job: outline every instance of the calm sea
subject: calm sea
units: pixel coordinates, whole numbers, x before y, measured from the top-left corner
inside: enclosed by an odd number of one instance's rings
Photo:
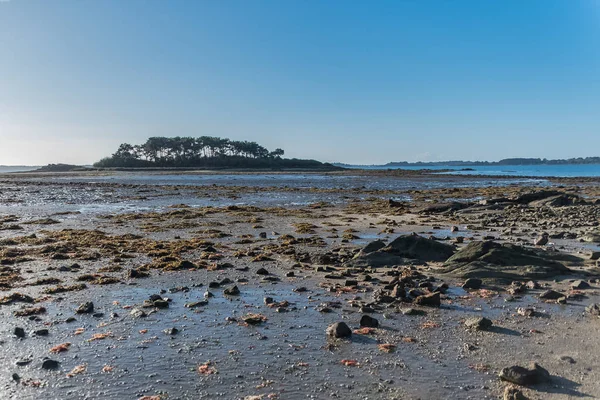
[[[410,166],[402,167],[392,167],[392,169],[404,169],[417,170],[425,168],[435,170],[452,169],[452,174],[477,175],[517,176],[546,177],[600,177],[600,164],[568,164],[564,165],[522,165],[490,166],[446,166],[414,167]],[[360,167],[367,169],[386,169],[391,168],[384,166],[374,166],[370,167]]]

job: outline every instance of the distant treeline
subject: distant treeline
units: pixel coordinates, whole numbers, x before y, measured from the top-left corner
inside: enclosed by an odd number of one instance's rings
[[[126,143],[121,144],[115,153],[110,157],[105,158],[94,164],[94,167],[103,168],[169,168],[180,167],[184,168],[197,167],[220,168],[306,168],[310,169],[335,168],[331,165],[312,160],[292,159],[283,159],[284,150],[278,148],[272,152],[255,142],[237,141],[216,137],[202,136],[200,137],[150,137],[145,143],[138,145],[133,145]]]
[[[579,157],[580,158],[560,159],[530,158],[509,158],[498,161],[450,161],[428,162],[392,162],[382,165],[386,167],[419,166],[425,167],[436,166],[495,166],[518,165],[552,165],[575,164],[600,164],[600,157],[587,157],[583,158]],[[334,164],[340,166],[349,165],[347,164]]]

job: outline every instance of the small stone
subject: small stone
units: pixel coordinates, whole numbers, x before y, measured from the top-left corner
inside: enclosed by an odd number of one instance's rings
[[[466,279],[462,286],[463,289],[472,289],[476,290],[481,288],[482,283],[483,283],[481,279],[475,278],[469,278],[467,279]]]
[[[13,332],[16,337],[20,338],[24,338],[25,336],[25,331],[23,328],[19,327],[15,327]]]
[[[161,299],[159,300],[155,300],[153,303],[154,306],[158,308],[167,308],[169,307],[169,303],[167,300]]]
[[[226,289],[223,292],[225,295],[234,296],[240,295],[240,291],[237,285]]]
[[[134,308],[130,313],[131,316],[135,318],[142,318],[147,316],[147,313],[144,311],[138,308]]]
[[[33,334],[36,336],[47,336],[49,334],[49,330],[44,328],[45,329],[39,329],[34,331]]]
[[[404,286],[400,285],[395,285],[390,294],[392,298],[403,298],[406,296],[406,292]]]
[[[71,323],[77,321],[75,317],[69,317],[64,321],[67,323]]]
[[[479,330],[487,330],[492,327],[493,324],[492,321],[484,317],[472,317],[474,318],[470,318],[465,321],[465,325],[468,329]]]
[[[415,304],[426,306],[435,307],[439,307],[441,304],[440,292],[436,292],[436,293],[418,296],[415,300]]]
[[[82,314],[91,313],[94,311],[94,304],[91,302],[84,302],[86,303],[82,303],[76,310],[77,315],[78,314]]]
[[[261,232],[260,231],[259,236],[262,239],[266,239],[267,237],[267,233],[265,232]]]
[[[260,268],[256,271],[256,274],[261,275],[269,275],[268,269],[267,271],[266,269],[262,267]]]
[[[178,328],[173,327],[164,330],[165,334],[173,336],[180,332]]]
[[[351,330],[346,323],[342,322],[338,322],[333,324],[328,327],[326,331],[327,335],[337,338],[342,338],[349,337],[353,334]]]
[[[503,400],[528,400],[526,396],[522,393],[522,391],[517,388],[511,386],[507,386],[504,391]]]
[[[562,361],[566,362],[570,364],[575,364],[576,362],[573,358],[569,356],[564,355],[559,357],[559,360]]]
[[[590,257],[591,260],[599,260],[600,258],[600,253],[599,251],[595,251],[594,253],[593,251]]]
[[[53,370],[58,369],[60,364],[58,361],[46,358],[42,363],[41,368],[44,369],[49,370]]]
[[[215,281],[211,282],[208,285],[209,288],[218,288],[220,287],[220,283],[218,282],[213,282]]]
[[[526,287],[529,289],[539,289],[540,287],[539,283],[535,281],[530,281],[526,282]]]
[[[579,290],[586,289],[590,288],[590,284],[588,282],[581,280],[577,280],[571,284],[571,288]]]
[[[360,322],[360,326],[363,327],[367,327],[376,328],[380,325],[379,324],[378,320],[374,318],[367,315],[363,315],[361,318]]]
[[[561,293],[554,290],[547,290],[538,296],[541,299],[556,300],[560,298],[565,296],[565,295]]]
[[[295,275],[294,271],[290,271],[288,272],[287,272],[285,276],[288,277],[295,277]]]
[[[596,316],[600,316],[600,305],[599,305],[596,303],[592,303],[585,308],[586,312],[592,315]]]
[[[400,310],[403,315],[407,315],[411,316],[418,315],[425,315],[426,313],[425,311],[412,308],[405,308]]]
[[[353,279],[348,279],[347,281],[346,279],[344,286],[349,287],[353,287],[358,286],[358,281]]]

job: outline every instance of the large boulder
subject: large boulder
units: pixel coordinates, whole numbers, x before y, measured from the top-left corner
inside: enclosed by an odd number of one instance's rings
[[[345,265],[357,267],[378,267],[398,265],[403,265],[414,262],[425,262],[436,261],[441,262],[446,260],[453,254],[455,250],[454,246],[438,242],[438,241],[420,236],[415,234],[399,236],[387,245],[382,246],[382,241],[372,242],[366,246],[350,261]]]
[[[399,236],[380,251],[407,258],[414,259],[421,261],[436,261],[441,262],[446,260],[453,255],[455,250],[454,246],[438,242],[438,241],[420,236],[415,234]]]
[[[542,206],[551,207],[559,207],[570,206],[580,204],[585,204],[585,201],[578,196],[570,194],[563,193],[556,195],[552,196],[539,200],[533,201],[529,203],[530,206],[539,207],[544,207]]]
[[[473,278],[503,280],[539,279],[568,274],[572,271],[557,260],[564,260],[574,262],[578,258],[559,253],[552,253],[541,250],[527,249],[523,247],[507,243],[503,244],[492,241],[477,241],[469,244],[448,259],[444,264],[441,272],[462,278]]]

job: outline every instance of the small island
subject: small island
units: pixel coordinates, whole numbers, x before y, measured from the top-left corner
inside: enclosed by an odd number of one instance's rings
[[[230,140],[225,138],[206,136],[198,137],[150,137],[144,144],[134,145],[122,143],[114,154],[95,163],[93,167],[100,168],[197,168],[220,169],[299,169],[322,170],[337,170],[341,168],[314,160],[292,158],[288,159],[284,158],[284,150],[278,148],[271,151],[255,142]]]

